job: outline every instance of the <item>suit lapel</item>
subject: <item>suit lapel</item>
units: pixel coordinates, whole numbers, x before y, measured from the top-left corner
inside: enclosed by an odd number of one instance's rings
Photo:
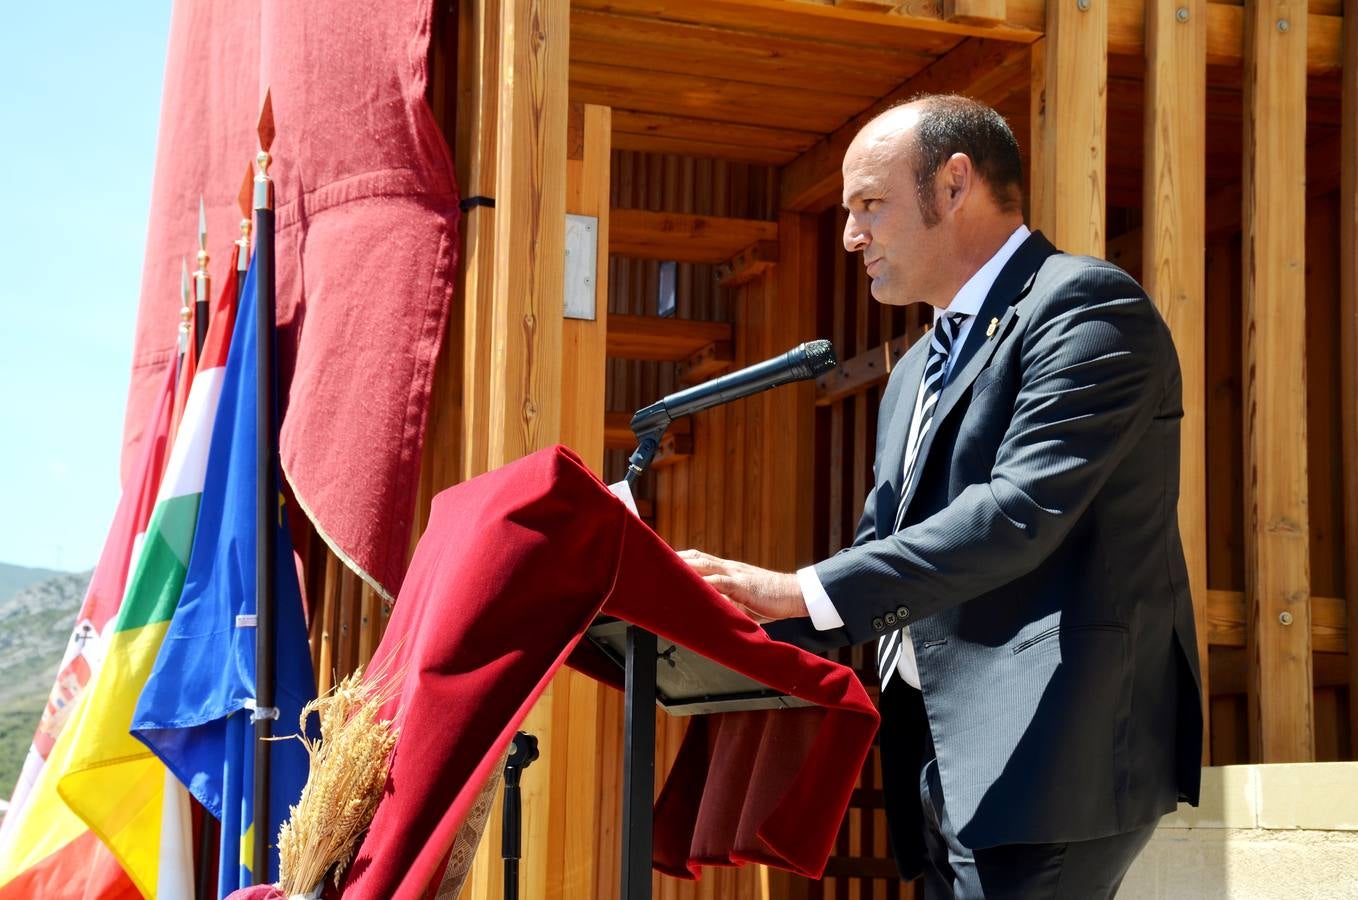
[[[904,503],[907,507],[913,500],[936,435],[944,422],[998,347],[1018,313],[1018,303],[1030,290],[1038,269],[1047,258],[1058,251],[1039,231],[1034,231],[1017,250],[998,275],[969,330],[967,338],[952,365],[952,374],[941,395],[930,428],[925,437],[914,465],[911,484],[905,486]],[[999,320],[993,332],[990,327],[991,320]]]
[[[928,354],[928,337],[927,332],[924,338],[917,340],[896,365],[903,369],[899,378],[899,392],[894,399],[895,408],[890,419],[882,457],[878,474],[882,482],[879,490],[877,510],[890,510],[890,515],[878,515],[876,524],[879,537],[890,534],[902,488],[904,456],[915,400],[923,374]]]

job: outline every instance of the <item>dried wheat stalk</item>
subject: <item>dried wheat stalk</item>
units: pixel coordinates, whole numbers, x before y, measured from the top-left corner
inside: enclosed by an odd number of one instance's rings
[[[311,758],[309,776],[298,803],[290,808],[290,819],[281,826],[278,841],[280,856],[280,889],[288,895],[305,893],[316,887],[333,868],[336,886],[356,849],[358,841],[370,823],[382,795],[398,730],[390,720],[378,720],[378,711],[393,695],[387,686],[397,679],[377,679],[363,683],[361,668],[338,683],[330,693],[307,704],[301,715],[301,740]],[[313,713],[319,716],[321,737],[315,741],[305,737],[306,721]]]

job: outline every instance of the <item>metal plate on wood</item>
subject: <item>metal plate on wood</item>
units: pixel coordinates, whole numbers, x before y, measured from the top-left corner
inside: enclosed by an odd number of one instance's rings
[[[565,232],[564,301],[564,317],[573,319],[596,320],[596,287],[598,220],[595,216],[567,214]]]

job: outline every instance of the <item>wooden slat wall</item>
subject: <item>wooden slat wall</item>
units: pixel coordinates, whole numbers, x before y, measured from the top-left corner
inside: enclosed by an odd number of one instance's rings
[[[742,526],[756,521],[761,488],[749,465],[757,459],[763,413],[758,398],[707,411],[692,420],[693,454],[689,460],[650,472],[638,482],[637,496],[654,501],[656,531],[674,547],[696,546],[717,554],[757,562],[758,533]],[[613,207],[773,221],[776,180],[766,167],[629,151],[613,152]],[[761,319],[771,291],[768,277],[758,278],[734,290],[718,289],[713,264],[680,262],[676,272],[676,318],[736,322],[735,366],[763,359],[761,328],[748,325],[750,315]],[[609,770],[601,780],[598,880],[594,896],[604,900],[617,897],[622,744],[622,696],[605,690],[600,697],[600,758]],[[677,388],[674,363],[609,359],[606,389],[608,410],[629,413]],[[610,314],[656,316],[660,262],[613,255],[609,259]],[[740,870],[709,869],[697,884],[655,875],[653,886],[656,900],[767,897],[764,874],[755,866]],[[657,712],[657,785],[663,782],[686,730],[686,721]],[[627,451],[609,451],[605,475],[610,481],[621,477]]]
[[[880,382],[816,410],[814,475],[815,497],[812,559],[826,558],[851,541],[864,498],[871,485],[878,407],[884,383]],[[917,307],[903,309],[884,306],[872,300],[860,259],[845,252],[840,244],[845,222],[844,210],[836,208],[820,214],[817,225],[819,303],[817,308],[818,334],[832,340],[842,360],[873,350],[892,338],[916,339],[926,331],[927,311]],[[881,763],[875,746],[861,775],[846,822],[840,831],[828,876],[820,882],[800,882],[797,897],[809,900],[898,900],[915,897],[914,888],[899,881],[890,862],[881,787]],[[871,694],[877,690],[871,645],[837,651],[835,658],[857,670]],[[885,877],[869,877],[850,873],[872,870],[886,873]]]

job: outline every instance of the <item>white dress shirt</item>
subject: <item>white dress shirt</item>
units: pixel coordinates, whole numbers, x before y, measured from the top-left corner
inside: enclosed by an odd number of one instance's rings
[[[952,345],[955,351],[963,346],[975,318],[1001,270],[1030,234],[1026,225],[1020,225],[1000,248],[960,289],[945,309],[934,308],[934,321],[944,314],[965,314]],[[798,580],[813,627],[821,631],[843,627],[844,623],[825,590],[813,567],[806,567],[797,571]],[[908,627],[903,629],[902,651],[897,670],[904,682],[918,689],[920,683],[915,653]],[[913,434],[918,432],[923,387],[921,383],[920,390],[921,396],[917,396],[910,430]],[[950,376],[957,353],[953,351],[945,362],[945,383]],[[904,471],[909,471],[911,460],[905,459]]]

